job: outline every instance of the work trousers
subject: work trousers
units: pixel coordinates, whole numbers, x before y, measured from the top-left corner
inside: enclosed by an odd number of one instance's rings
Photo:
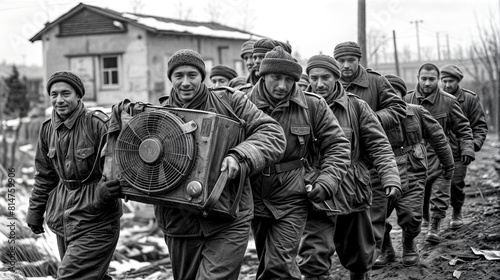
[[[168,247],[172,264],[173,277],[177,280],[187,280],[194,279],[198,280],[213,279],[218,279],[237,280],[238,278],[248,243],[250,228],[250,221],[246,220],[234,223],[218,232],[210,236],[188,237],[179,237],[165,236],[165,240]]]
[[[106,273],[116,247],[119,238],[120,230],[120,220],[101,227],[96,227],[88,232],[69,242],[66,242],[63,236],[57,236],[57,240],[58,248],[61,259],[57,272],[57,279],[86,279],[90,280],[113,279]]]
[[[455,209],[459,209],[463,206],[465,199],[465,179],[467,171],[468,166],[463,164],[460,159],[455,159],[455,167],[454,174],[451,185],[451,197],[450,202],[451,206]]]
[[[449,207],[450,199],[451,179],[445,179],[443,173],[441,165],[439,160],[435,154],[433,154],[428,156],[428,176],[425,184],[425,188],[423,210],[423,217],[426,221],[430,218],[436,218],[441,219],[445,218],[448,207]],[[432,214],[429,213],[429,206]]]
[[[368,209],[356,212],[345,215],[331,216],[327,216],[325,212],[311,211],[308,217],[304,234],[299,247],[299,265],[302,275],[309,279],[328,279],[329,271],[331,267],[331,258],[336,250],[341,264],[347,269],[354,272],[362,273],[370,270],[374,261],[375,242],[369,210]]]
[[[283,217],[279,219],[268,217],[255,217],[252,221],[252,226],[259,262],[256,279],[260,280],[267,279],[301,279],[301,275],[296,260],[300,240],[303,234],[309,209],[305,207],[296,207]]]

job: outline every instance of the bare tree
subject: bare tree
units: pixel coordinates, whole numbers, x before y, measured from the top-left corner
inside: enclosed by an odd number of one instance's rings
[[[403,47],[401,59],[402,62],[410,62],[412,59],[412,54],[411,49],[409,45],[404,45]]]
[[[253,29],[253,25],[256,19],[256,15],[254,10],[250,8],[249,1],[250,0],[243,0],[237,8],[241,16],[240,19],[240,26],[242,30],[249,31]]]
[[[208,15],[211,22],[216,22],[220,23],[221,18],[224,13],[224,9],[223,6],[220,1],[216,0],[208,0],[210,1],[206,1],[206,5],[205,9]]]
[[[129,0],[130,4],[132,8],[133,13],[136,14],[140,13],[144,7],[145,4],[141,1],[143,0]]]
[[[382,51],[387,43],[388,41],[388,37],[384,34],[382,30],[374,28],[370,28],[367,35],[367,51],[369,64],[375,63],[373,64],[377,65],[379,62],[380,57],[382,57]]]
[[[422,57],[423,60],[428,61],[434,60],[434,50],[435,48],[431,46],[424,46],[426,47],[421,47],[421,51]]]
[[[178,0],[174,5],[174,7],[177,12],[178,16],[177,18],[181,20],[189,20],[191,16],[192,10],[192,8],[191,7],[187,8],[183,7],[183,0]]]
[[[489,119],[495,124],[496,132],[500,137],[500,95],[499,97],[500,89],[500,34],[499,36],[500,29],[495,17],[491,16],[490,23],[486,26],[482,26],[478,24],[479,39],[473,43],[471,47],[468,51],[469,56],[469,60],[460,60],[466,72],[471,75],[480,87],[482,93],[484,109],[492,115]]]

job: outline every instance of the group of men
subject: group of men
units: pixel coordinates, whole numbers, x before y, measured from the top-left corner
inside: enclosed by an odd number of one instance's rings
[[[361,49],[355,42],[344,42],[335,47],[333,57],[321,54],[309,58],[305,69],[292,57],[290,44],[268,39],[243,43],[241,56],[249,72],[248,78],[242,80],[231,67],[220,65],[213,68],[209,76],[214,87],[205,86],[205,63],[197,51],[178,50],[168,61],[168,76],[173,86],[169,96],[161,99],[161,105],[209,111],[245,120],[245,139],[229,151],[221,164],[221,172],[227,171],[230,179],[245,178],[245,183],[236,218],[222,221],[172,207],[155,206],[155,215],[168,247],[175,279],[237,279],[251,232],[255,241],[259,263],[255,279],[330,279],[331,258],[336,251],[343,266],[350,271],[350,279],[368,279],[371,267],[382,267],[395,260],[390,233],[392,226],[386,221],[395,208],[404,243],[402,261],[405,266],[417,265],[419,257],[414,240],[426,222],[428,229],[425,240],[434,244],[440,243],[440,224],[451,202],[453,213],[449,228],[458,230],[463,224],[461,211],[464,201],[464,180],[467,167],[481,147],[487,134],[487,127],[479,99],[474,93],[458,86],[464,75],[457,66],[449,65],[441,68],[426,62],[418,71],[416,90],[408,92],[405,82],[395,75],[381,75],[360,65]],[[57,235],[61,262],[57,273],[58,279],[111,279],[106,272],[118,239],[121,212],[119,182],[103,177],[97,166],[105,139],[108,116],[85,109],[81,99],[85,92],[82,81],[71,72],[56,72],[50,78],[46,86],[54,108],[51,119],[43,123],[37,148],[35,184],[26,221],[34,233],[43,233],[43,220]],[[438,87],[440,79],[444,89]]]

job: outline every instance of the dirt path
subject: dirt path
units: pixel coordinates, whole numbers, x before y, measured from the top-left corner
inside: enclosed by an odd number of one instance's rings
[[[494,160],[494,155],[499,153],[500,144],[496,135],[489,135],[488,139],[480,152],[476,154],[476,159],[469,167],[466,181],[467,185],[466,190],[467,195],[463,211],[465,226],[457,230],[452,230],[448,228],[451,209],[449,209],[447,217],[441,226],[441,234],[444,241],[437,245],[431,245],[424,241],[425,232],[421,233],[417,239],[417,247],[421,258],[420,265],[413,267],[404,267],[401,263],[402,246],[401,241],[401,229],[396,224],[396,219],[394,213],[390,219],[394,228],[391,234],[393,244],[397,253],[397,261],[384,268],[371,271],[371,279],[399,280],[406,279],[423,279],[428,280],[455,279],[471,279],[478,280],[487,279],[491,280],[500,279],[500,261],[488,261],[484,257],[474,255],[470,247],[485,250],[500,250],[500,179],[493,166]],[[349,279],[349,273],[336,261],[336,265],[332,268],[335,280]],[[461,259],[454,265],[450,265],[450,260],[457,256]],[[453,275],[460,275],[459,278]]]

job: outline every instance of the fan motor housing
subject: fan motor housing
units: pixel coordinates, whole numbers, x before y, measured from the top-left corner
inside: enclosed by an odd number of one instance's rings
[[[212,190],[220,174],[220,166],[229,149],[237,145],[242,139],[244,132],[242,125],[237,120],[218,114],[204,111],[154,106],[146,106],[144,111],[133,116],[128,121],[125,127],[120,133],[116,142],[112,159],[106,158],[104,170],[110,170],[112,177],[120,180],[122,196],[126,199],[161,206],[183,208],[197,212],[201,210]],[[238,183],[230,181],[223,191],[220,197],[233,198],[237,188],[229,186]],[[213,211],[224,211],[230,207],[231,199],[221,200],[214,207]],[[221,205],[221,201],[228,201],[229,205]]]

